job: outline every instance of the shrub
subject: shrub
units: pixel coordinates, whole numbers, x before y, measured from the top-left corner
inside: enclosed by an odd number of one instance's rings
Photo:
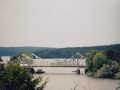
[[[115,73],[115,78],[120,80],[120,73],[119,71],[116,75]]]
[[[102,68],[97,70],[96,74],[93,76],[97,77],[106,78],[111,78],[113,74],[113,72],[111,70],[110,66],[105,64],[104,64]]]
[[[88,77],[89,76],[93,76],[94,74],[94,73],[89,71],[89,72],[86,73]]]
[[[119,65],[116,61],[112,61],[111,64],[111,69],[113,73],[113,78],[118,71],[119,73]]]

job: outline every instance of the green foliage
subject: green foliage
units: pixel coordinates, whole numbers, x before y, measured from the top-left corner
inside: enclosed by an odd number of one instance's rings
[[[114,75],[115,74],[118,72],[119,72],[119,68],[120,68],[118,63],[116,61],[112,61],[111,63],[111,67],[110,67]]]
[[[120,80],[120,72],[119,72],[115,74],[115,78]]]
[[[84,47],[77,47],[61,48],[56,48],[40,47],[0,47],[0,56],[13,56],[18,54],[22,52],[33,53],[34,53],[38,56],[42,58],[71,58],[71,56],[78,52],[84,55],[85,57],[86,53],[87,53],[91,51],[92,50],[96,50],[98,51],[108,49],[119,50],[120,52],[120,44],[116,44],[114,45],[110,45],[100,46]]]
[[[106,51],[106,55],[107,55],[109,59],[116,60],[114,61],[120,62],[120,51],[114,50],[109,49],[109,50]]]
[[[118,57],[116,58],[113,56],[119,56],[120,52],[119,54],[119,51],[106,50],[104,51],[92,51],[89,53],[86,61],[87,65],[87,71],[88,69],[87,75],[90,76],[96,77],[107,78],[118,78],[119,80],[119,73],[117,72],[120,72],[120,62]]]
[[[86,73],[88,76],[93,76],[94,74],[94,72],[90,72],[90,71]]]
[[[43,89],[45,86],[47,82],[46,80],[44,83],[42,77],[36,78],[33,77],[25,68],[21,67],[17,64],[10,64],[6,67],[5,67],[3,71],[0,71],[0,90],[43,90]],[[38,84],[40,83],[43,82],[40,86]]]
[[[90,53],[88,55],[86,62],[87,67],[88,71],[94,71],[92,70],[93,62],[93,58],[97,52],[98,51],[92,51],[94,50],[90,51]]]
[[[93,58],[93,67],[94,65],[93,70],[95,72],[100,68],[104,65],[102,64],[105,64],[107,61],[107,57],[101,52],[97,52]]]
[[[111,78],[113,74],[112,69],[111,71],[110,65],[108,65],[104,64],[103,67],[102,66],[100,70],[99,68],[94,76],[96,77],[107,78]]]

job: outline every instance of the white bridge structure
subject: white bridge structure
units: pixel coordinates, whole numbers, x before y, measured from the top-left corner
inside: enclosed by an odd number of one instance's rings
[[[79,67],[77,66],[81,67],[85,67],[86,65],[86,58],[81,54],[78,53],[74,55],[69,59],[43,59],[39,57],[34,54],[33,55],[32,53],[33,57],[37,57],[33,59],[32,66],[37,67],[77,67],[75,66]]]
[[[78,59],[80,60],[74,59],[33,59],[33,63],[32,66],[37,67],[77,67],[75,66],[85,67],[86,65],[86,59]]]

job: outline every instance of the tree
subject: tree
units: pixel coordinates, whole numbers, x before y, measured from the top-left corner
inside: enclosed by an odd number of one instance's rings
[[[107,62],[107,57],[103,54],[105,53],[99,52],[97,52],[93,58],[93,71],[95,72],[103,66],[103,64],[106,64]]]
[[[88,71],[94,71],[92,70],[93,66],[93,58],[97,52],[98,51],[93,50],[91,51],[89,52],[91,53],[88,53],[86,61],[86,63]]]
[[[120,77],[120,72],[119,74],[120,70],[120,63],[119,59],[120,53],[118,51],[106,50],[102,50],[104,51],[99,51],[95,52],[94,50],[94,52],[92,51],[89,53],[86,61],[87,65],[87,72],[88,70],[87,75],[90,76],[96,77],[109,78],[115,78],[119,79]],[[115,57],[116,56],[118,57]]]
[[[111,71],[110,65],[108,65],[104,64],[102,68],[101,66],[101,69],[98,69],[95,76],[96,77],[109,78],[111,78],[113,74],[112,69]]]
[[[45,86],[47,82],[46,79],[42,84],[41,82],[43,81],[42,77],[36,78],[33,77],[25,68],[21,67],[17,64],[10,64],[6,67],[5,67],[3,71],[0,71],[0,90],[43,90],[43,89]]]
[[[118,71],[119,73],[119,65],[116,61],[112,61],[111,64],[111,69],[113,73],[113,77],[114,77],[114,73],[115,75]]]
[[[115,50],[107,49],[109,50],[105,50],[107,51],[105,52],[109,59],[111,59],[115,61],[120,62],[120,51],[119,50]]]
[[[120,73],[119,71],[116,75],[115,73],[115,78],[120,80]]]

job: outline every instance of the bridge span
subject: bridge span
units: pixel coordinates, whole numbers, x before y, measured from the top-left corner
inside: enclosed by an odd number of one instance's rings
[[[80,60],[74,59],[33,59],[33,63],[32,66],[35,67],[77,67],[77,66],[81,67],[85,67],[86,65],[86,59],[78,59]]]

